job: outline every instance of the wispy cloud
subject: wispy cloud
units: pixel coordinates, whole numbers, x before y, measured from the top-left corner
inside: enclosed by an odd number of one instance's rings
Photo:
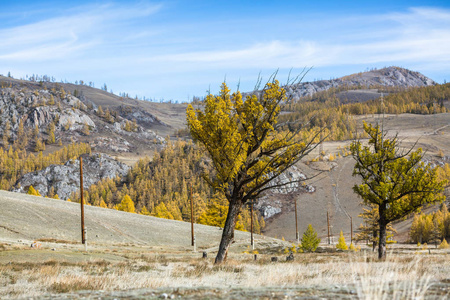
[[[438,66],[441,68],[450,66],[450,11],[444,10],[414,8],[403,14],[389,14],[382,16],[375,16],[379,21],[373,32],[367,32],[361,35],[361,40],[354,40],[350,43],[328,43],[318,40],[284,41],[276,40],[264,43],[259,43],[243,48],[225,51],[220,49],[209,51],[202,51],[159,56],[151,59],[155,61],[165,61],[169,63],[185,63],[202,64],[218,67],[224,66],[240,68],[250,67],[271,68],[303,67],[305,64],[324,67],[329,66],[354,64],[422,62],[427,61],[431,62],[440,61],[446,64]],[[382,38],[372,42],[369,37],[372,33]],[[388,27],[382,24],[388,20],[394,23]],[[353,24],[355,29],[359,24]]]
[[[112,41],[118,44],[117,36],[115,30],[120,30],[120,22],[149,16],[155,13],[160,9],[161,5],[141,5],[129,7],[108,4],[104,5],[75,7],[72,11],[74,15],[58,16],[18,27],[1,29],[0,34],[0,60],[33,61],[45,61],[72,58],[78,56],[89,55],[88,50],[95,52],[96,48],[106,44]],[[129,35],[125,34],[121,37],[124,41],[140,37],[143,33],[133,33]]]
[[[223,80],[224,75],[244,78],[256,76],[258,71],[297,68],[312,66],[322,69],[370,67],[380,65],[400,65],[420,71],[447,73],[450,66],[450,9],[418,7],[399,12],[387,12],[383,14],[337,15],[329,12],[306,20],[294,16],[284,17],[235,15],[232,23],[228,17],[194,19],[184,16],[190,11],[175,11],[176,1],[165,4],[153,4],[145,1],[133,2],[90,4],[57,11],[52,14],[33,11],[28,14],[52,17],[41,17],[18,26],[8,25],[0,26],[0,72],[10,71],[17,76],[39,72],[62,78],[83,78],[87,81],[106,82],[117,91],[132,92],[141,95],[172,98],[189,94],[203,94],[209,83]],[[0,14],[0,22],[9,14]],[[331,72],[323,77],[336,76]]]

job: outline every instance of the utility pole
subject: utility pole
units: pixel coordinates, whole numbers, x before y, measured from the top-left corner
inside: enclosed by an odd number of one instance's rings
[[[295,213],[295,220],[296,232],[296,236],[297,244],[299,244],[299,236],[298,227],[297,212],[297,199],[294,199]]]
[[[190,185],[190,194],[189,194],[191,210],[191,245],[194,246],[195,246],[194,226],[193,215],[194,217],[193,211],[193,207],[192,190],[192,185]]]
[[[80,194],[81,198],[80,202],[81,208],[81,228],[82,240],[82,244],[86,245],[86,238],[85,233],[86,233],[84,221],[84,195],[83,186],[83,167],[82,158],[81,155],[79,159],[80,161]]]
[[[250,204],[251,216],[251,242],[252,250],[254,250],[254,245],[253,228],[253,199]]]
[[[328,244],[331,244],[330,231],[329,215],[329,213],[327,210],[327,220],[328,236]]]
[[[352,217],[350,217],[351,225],[351,241],[350,241],[352,245],[353,239],[353,226]]]

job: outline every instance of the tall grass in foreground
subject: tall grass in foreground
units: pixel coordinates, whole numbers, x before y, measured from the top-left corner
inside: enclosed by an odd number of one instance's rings
[[[175,260],[156,255],[154,259],[144,256],[129,259],[127,262],[115,263],[101,261],[74,263],[51,261],[43,263],[13,263],[0,266],[0,298],[20,298],[74,292],[81,290],[102,290],[106,291],[151,288],[165,288],[169,289],[186,288],[226,289],[235,288],[254,291],[261,288],[261,294],[271,289],[285,288],[302,296],[307,289],[310,296],[331,295],[338,292],[347,294],[357,299],[426,299],[435,282],[448,280],[450,276],[450,261],[447,254],[433,255],[392,255],[384,262],[373,261],[363,254],[303,254],[296,256],[296,261],[271,263],[269,257],[262,256],[255,262],[247,255],[234,255],[226,264],[217,266],[210,260],[188,258]],[[448,296],[448,289],[441,292],[437,298]]]
[[[433,270],[424,267],[423,263],[424,259],[418,256],[409,261],[402,262],[399,257],[390,258],[386,261],[377,263],[366,263],[356,262],[351,264],[352,272],[354,276],[356,293],[359,299],[369,300],[374,299],[425,299],[427,292],[431,285],[431,273]]]

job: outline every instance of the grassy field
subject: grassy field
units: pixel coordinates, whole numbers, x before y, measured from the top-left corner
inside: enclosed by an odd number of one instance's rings
[[[190,247],[190,224],[94,207],[86,207],[86,222],[88,229],[88,249],[80,244],[79,205],[58,200],[0,191],[1,218],[0,223],[0,299],[159,299],[163,298],[174,299],[331,299],[444,299],[450,296],[450,251],[402,244],[391,246],[387,261],[379,262],[376,255],[367,245],[359,244],[362,249],[357,252],[336,252],[334,245],[320,244],[320,253],[294,253],[294,261],[286,261],[287,249],[293,245],[287,241],[256,235],[257,260],[249,245],[249,233],[236,231],[236,242],[231,246],[227,263],[217,266],[213,264],[221,233],[220,228],[195,224],[197,248]],[[202,258],[202,252],[207,252],[208,258]],[[272,262],[272,257],[277,257],[278,262]]]
[[[256,261],[254,255],[236,251],[230,253],[228,261],[222,265],[213,265],[213,256],[203,259],[201,253],[188,250],[157,249],[138,245],[112,245],[108,247],[92,245],[86,253],[81,245],[64,244],[65,249],[55,249],[53,242],[42,242],[39,249],[17,244],[0,244],[0,299],[27,298],[67,298],[71,299],[86,298],[118,299],[133,298],[157,299],[164,298],[201,299],[237,299],[244,298],[267,299],[317,299],[321,298],[354,299],[446,299],[450,294],[450,251],[412,247],[397,246],[391,249],[386,261],[380,262],[376,260],[376,255],[364,246],[360,252],[322,253],[294,253],[295,261],[286,261],[283,248],[260,248]],[[272,257],[278,257],[278,262],[272,262]],[[329,249],[333,248],[323,245],[322,250]]]

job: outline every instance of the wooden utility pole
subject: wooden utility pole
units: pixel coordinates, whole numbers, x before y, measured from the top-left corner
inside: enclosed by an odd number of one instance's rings
[[[294,199],[295,213],[295,220],[296,232],[296,236],[297,244],[299,244],[299,236],[298,227],[297,212],[297,199]]]
[[[254,246],[253,229],[253,199],[250,204],[251,216],[251,242],[252,250],[254,250]]]
[[[83,167],[82,158],[81,155],[79,159],[80,161],[80,194],[81,198],[80,202],[81,208],[81,228],[82,240],[82,244],[85,244],[86,242],[86,238],[85,234],[86,230],[85,231],[84,216],[84,202],[83,179]]]
[[[193,211],[193,207],[192,190],[192,185],[190,185],[190,197],[191,215],[191,245],[194,246],[195,246],[194,226],[194,222],[193,220],[194,216]]]
[[[331,244],[330,231],[329,215],[329,213],[327,210],[327,220],[328,236],[328,244]]]
[[[352,244],[353,240],[353,226],[352,217],[350,217],[351,225],[351,241],[350,241]]]

